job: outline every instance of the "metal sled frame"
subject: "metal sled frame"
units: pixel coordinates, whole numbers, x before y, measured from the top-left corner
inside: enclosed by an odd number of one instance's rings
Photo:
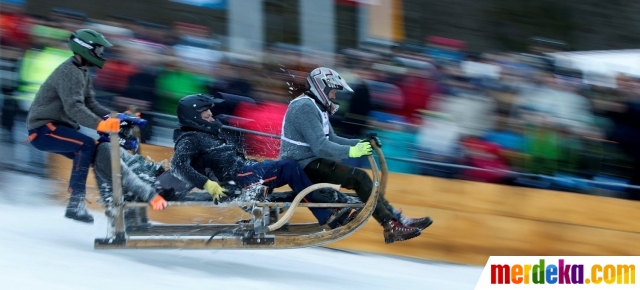
[[[291,203],[250,202],[217,204],[213,202],[168,202],[168,206],[240,207],[251,208],[252,217],[250,220],[233,224],[170,224],[139,226],[125,226],[125,208],[148,207],[148,203],[125,203],[123,199],[120,160],[120,149],[117,133],[111,133],[111,157],[113,188],[113,204],[109,206],[115,209],[114,223],[109,237],[95,239],[94,249],[285,249],[318,246],[337,241],[350,235],[364,225],[374,211],[379,195],[383,195],[386,187],[387,170],[384,156],[373,141],[372,146],[379,157],[382,171],[378,170],[374,156],[368,156],[372,171],[373,185],[370,197],[365,204],[300,203],[303,197],[317,189],[327,187],[339,190],[341,185],[325,183],[314,184],[300,192]],[[338,207],[362,208],[355,218],[345,225],[332,230],[314,223],[287,224],[297,207],[339,208]],[[283,216],[273,224],[269,224],[269,212],[274,209],[278,212],[284,208],[288,208]]]

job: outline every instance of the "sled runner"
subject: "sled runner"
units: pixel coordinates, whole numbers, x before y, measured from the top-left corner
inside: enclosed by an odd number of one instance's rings
[[[385,192],[387,171],[384,156],[378,147],[372,142],[373,147],[380,160],[381,170],[379,170],[373,155],[368,156],[371,167],[373,183],[371,196],[366,203],[300,203],[304,197],[315,190],[322,188],[340,189],[340,185],[325,183],[314,184],[300,192],[292,201],[278,202],[251,201],[218,203],[212,202],[168,202],[166,206],[195,206],[219,208],[226,207],[240,207],[251,214],[251,218],[232,224],[154,224],[136,225],[125,220],[125,211],[150,206],[146,203],[124,202],[121,178],[113,178],[113,202],[107,205],[115,215],[109,217],[111,230],[107,237],[95,239],[94,249],[121,249],[125,248],[150,249],[285,249],[318,246],[342,239],[353,233],[366,223],[373,212],[379,195]],[[313,223],[288,223],[298,207],[336,208],[343,207],[362,208],[350,222],[333,229]],[[121,177],[120,157],[117,133],[111,133],[111,154],[112,176]]]

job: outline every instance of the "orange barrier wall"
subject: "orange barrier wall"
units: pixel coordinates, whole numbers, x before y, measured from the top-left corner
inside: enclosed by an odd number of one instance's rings
[[[356,233],[340,241],[326,245],[329,247],[467,264],[484,265],[490,255],[640,255],[640,203],[611,198],[482,183],[390,173],[386,197],[397,207],[410,216],[430,215],[435,223],[415,239],[388,245],[384,244],[381,226],[372,218]],[[238,209],[219,209],[188,207],[174,207],[158,212],[150,211],[150,217],[156,221],[169,223],[210,222],[234,222],[243,212]],[[50,176],[60,181],[60,192],[63,197],[72,162],[58,155],[50,155]],[[157,161],[170,160],[172,153],[171,148],[143,145],[142,153]],[[299,208],[292,222],[315,221],[308,209]],[[88,183],[89,197],[97,196],[93,174],[91,174]],[[92,203],[89,207],[96,209],[100,206]]]

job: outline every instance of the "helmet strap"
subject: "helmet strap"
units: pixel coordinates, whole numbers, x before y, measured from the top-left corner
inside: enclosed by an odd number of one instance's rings
[[[321,110],[327,112],[331,115],[335,114],[338,110],[340,105],[336,102],[330,100],[329,99],[327,104],[324,104],[321,100],[320,101],[318,96],[316,96],[313,92],[309,91],[305,91],[305,93],[304,94],[312,98]]]
[[[78,67],[93,67],[94,65],[78,54],[74,54],[74,58],[73,63]],[[78,62],[78,58],[80,59]],[[78,57],[75,57],[76,56]]]
[[[83,66],[88,67],[93,67],[94,65],[85,59],[86,58],[81,57],[82,62]]]

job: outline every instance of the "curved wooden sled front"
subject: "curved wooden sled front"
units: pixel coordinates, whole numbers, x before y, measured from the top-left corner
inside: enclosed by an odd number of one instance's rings
[[[381,184],[380,180],[386,181],[387,171],[384,165],[381,173],[372,154],[368,158],[371,165],[373,182],[373,187],[369,200],[364,204],[339,204],[299,203],[304,196],[319,188],[330,187],[339,190],[340,185],[321,183],[310,186],[297,195],[295,199],[290,204],[282,203],[233,203],[215,205],[214,203],[170,202],[168,206],[191,205],[197,205],[217,207],[234,206],[246,206],[289,207],[283,216],[276,222],[261,229],[264,234],[252,237],[252,243],[246,243],[246,237],[235,235],[209,238],[216,231],[236,225],[164,225],[156,226],[161,230],[155,231],[143,230],[137,231],[132,229],[129,234],[124,231],[120,234],[116,231],[115,238],[107,239],[96,239],[94,246],[97,249],[135,248],[142,249],[212,249],[285,249],[318,246],[334,242],[347,237],[363,226],[374,211],[379,194],[384,191],[385,182]],[[297,207],[362,207],[362,209],[353,220],[347,224],[332,230],[327,230],[316,223],[296,224],[291,224],[286,232],[280,229],[291,217]],[[149,204],[139,203],[122,204],[121,211],[128,207],[145,207]],[[376,145],[371,144],[381,160],[381,164],[385,164],[381,150]],[[121,221],[116,218],[116,224]]]

